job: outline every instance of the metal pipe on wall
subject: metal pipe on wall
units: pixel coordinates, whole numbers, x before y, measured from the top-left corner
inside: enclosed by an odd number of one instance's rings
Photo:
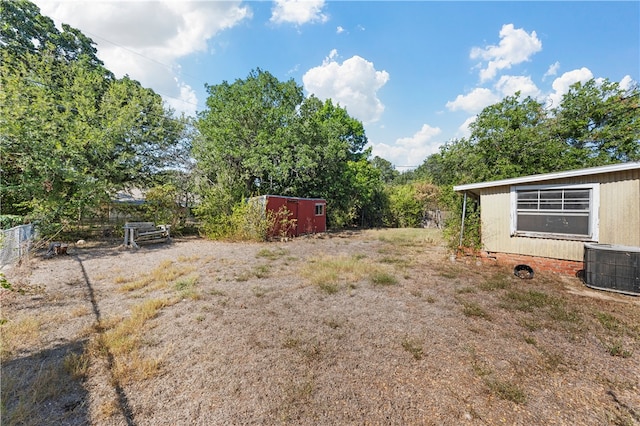
[[[461,220],[461,227],[459,244],[459,248],[462,247],[463,235],[464,231],[464,227],[466,212],[467,196],[467,192],[464,192],[463,203],[462,215]]]

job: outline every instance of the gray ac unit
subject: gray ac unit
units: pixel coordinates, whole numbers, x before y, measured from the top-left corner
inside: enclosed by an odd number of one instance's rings
[[[633,295],[640,295],[640,247],[636,247],[617,245],[600,244],[586,243],[584,249],[584,274],[583,278],[586,285],[593,288]]]

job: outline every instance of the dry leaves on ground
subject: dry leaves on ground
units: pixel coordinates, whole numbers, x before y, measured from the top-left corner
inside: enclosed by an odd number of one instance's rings
[[[450,260],[436,230],[378,230],[303,237],[284,243],[222,243],[193,238],[128,250],[107,242],[69,249],[69,255],[45,259],[37,257],[5,273],[13,289],[1,292],[2,424],[136,425],[229,424],[374,424],[415,425],[556,424],[631,425],[640,424],[640,307],[637,298],[588,290],[577,279],[536,272],[534,280],[520,280],[509,267],[476,263],[473,259]]]

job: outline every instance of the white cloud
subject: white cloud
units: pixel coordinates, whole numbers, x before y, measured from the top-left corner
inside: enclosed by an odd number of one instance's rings
[[[485,88],[477,88],[466,95],[458,95],[454,101],[447,102],[446,107],[451,111],[458,111],[460,110],[471,113],[478,113],[487,106],[494,104],[501,99],[489,89]]]
[[[547,103],[549,107],[558,107],[562,100],[563,95],[567,93],[571,85],[577,82],[583,83],[593,78],[592,72],[587,68],[583,67],[583,68],[570,71],[563,74],[559,77],[555,79],[552,85],[554,92],[549,95]]]
[[[298,25],[309,23],[319,22],[323,23],[328,20],[328,16],[321,11],[325,5],[325,0],[275,0],[275,4],[272,10],[271,22],[278,23],[292,23]]]
[[[477,117],[477,114],[466,119],[463,123],[463,124],[459,126],[456,135],[456,137],[461,138],[468,138],[471,134],[470,125],[476,121]]]
[[[377,91],[385,85],[389,79],[389,74],[385,71],[377,71],[373,63],[359,56],[354,56],[346,60],[341,65],[337,61],[337,52],[334,48],[320,66],[312,68],[305,73],[302,78],[305,90],[323,100],[331,98],[333,102],[339,104],[347,109],[350,115],[362,121],[366,124],[379,120],[384,110],[384,106],[377,96]]]
[[[342,26],[338,26],[336,30],[337,35],[338,34],[342,34],[341,33],[345,32],[345,30]]]
[[[557,75],[557,73],[560,67],[560,64],[557,60],[554,64],[550,65],[548,69],[543,76],[542,80],[543,79],[544,81],[546,77],[553,76]]]
[[[494,86],[498,90],[502,97],[513,96],[517,91],[521,92],[521,97],[524,98],[530,96],[533,98],[537,98],[541,93],[539,89],[528,76],[502,76]]]
[[[621,80],[619,84],[621,89],[626,90],[630,90],[636,83],[629,75],[625,75]]]
[[[432,154],[438,152],[441,142],[431,140],[441,133],[441,129],[424,124],[420,130],[410,137],[402,138],[397,139],[394,145],[390,145],[382,143],[378,144],[372,144],[372,154],[386,159],[396,166],[416,166],[422,164],[425,158]]]
[[[528,61],[532,55],[538,52],[542,49],[542,44],[535,31],[528,33],[522,29],[515,29],[513,24],[505,24],[502,28],[499,34],[501,39],[499,45],[489,45],[484,48],[474,47],[471,51],[470,55],[471,59],[480,59],[487,62],[486,67],[480,70],[480,80],[483,82],[494,78],[498,72],[504,69],[509,69],[513,65]]]
[[[458,129],[456,133],[456,137],[468,137],[470,134],[469,125],[476,120],[476,115],[486,107],[501,101],[505,96],[513,96],[518,90],[523,98],[529,96],[536,98],[542,93],[529,76],[503,76],[494,85],[495,91],[488,88],[477,88],[465,95],[458,95],[455,100],[447,102],[446,106],[449,111],[464,111],[475,115],[468,118]]]
[[[179,96],[176,98],[167,98],[166,103],[173,109],[177,111],[183,112],[188,115],[195,115],[197,109],[198,101],[197,96],[195,92],[192,87],[185,83],[177,81],[176,83],[179,88]]]
[[[35,0],[43,15],[51,17],[57,24],[66,23],[80,30],[97,44],[98,56],[118,78],[126,74],[163,95],[166,101],[178,111],[194,112],[197,104],[195,92],[181,81],[177,64],[179,58],[200,51],[206,51],[208,40],[223,30],[233,27],[243,20],[251,17],[251,10],[238,1],[222,2],[182,2],[167,0],[150,2],[144,1],[115,1],[83,2]]]

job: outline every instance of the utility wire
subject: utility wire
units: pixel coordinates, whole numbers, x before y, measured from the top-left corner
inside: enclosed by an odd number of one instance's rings
[[[128,47],[122,45],[112,41],[102,36],[96,34],[89,31],[84,30],[82,31],[86,33],[95,38],[98,38],[110,44],[147,60],[163,67],[171,71],[175,71],[175,67],[157,60],[149,57]],[[154,89],[155,92],[165,97],[172,99],[191,105],[198,107],[198,109],[203,109],[202,105],[191,102],[162,93]],[[186,73],[181,73],[186,76],[198,80],[203,86],[207,84],[201,80],[197,77]]]

